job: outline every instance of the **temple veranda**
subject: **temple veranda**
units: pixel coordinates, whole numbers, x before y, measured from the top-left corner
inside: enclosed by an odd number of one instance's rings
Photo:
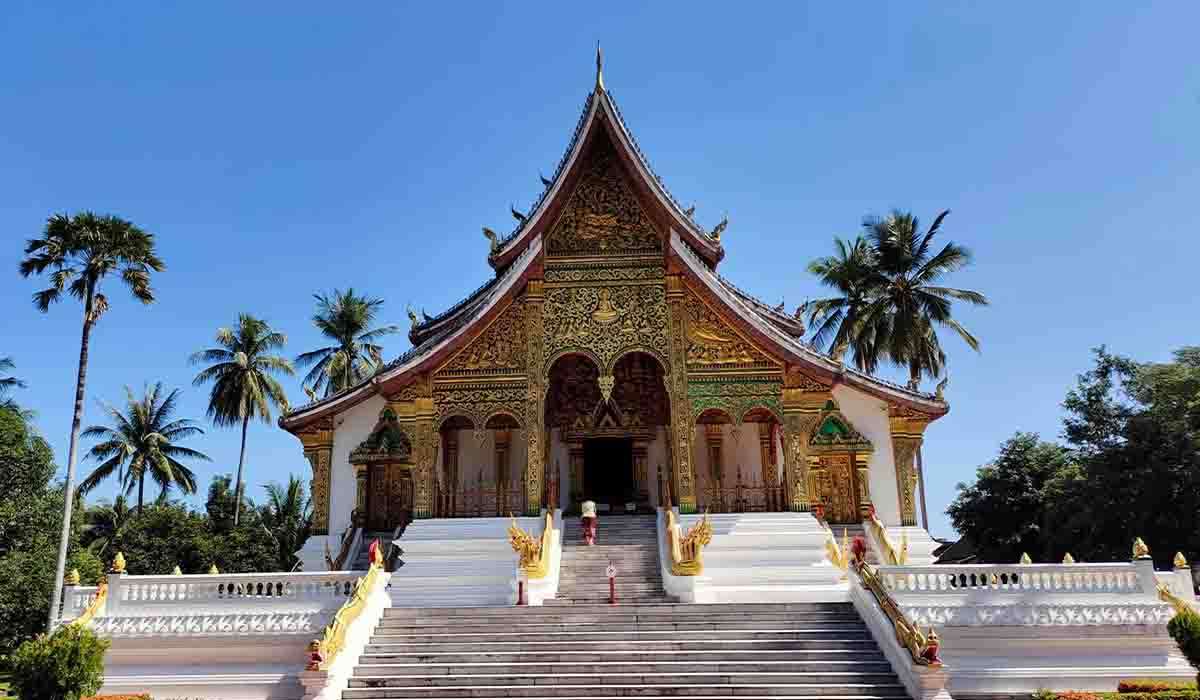
[[[357,386],[291,411],[279,424],[298,437],[311,469],[315,533],[300,553],[302,572],[129,577],[120,561],[100,588],[67,584],[60,622],[87,625],[111,640],[104,693],[151,692],[155,698],[362,698],[720,696],[977,698],[1028,694],[1038,689],[1112,690],[1120,677],[1195,677],[1165,631],[1175,609],[1196,604],[1186,563],[1158,573],[1143,546],[1121,563],[933,565],[934,542],[924,528],[920,451],[926,427],[949,412],[947,400],[859,373],[804,343],[801,319],[751,296],[718,274],[727,222],[705,231],[655,176],[598,72],[567,149],[539,199],[507,235],[484,229],[494,277],[453,307],[435,315],[410,313],[412,349]],[[577,515],[584,500],[597,502],[600,524],[596,547],[580,544]],[[864,560],[855,562],[848,543],[857,534],[868,544]],[[615,604],[609,602],[608,564],[614,568]]]

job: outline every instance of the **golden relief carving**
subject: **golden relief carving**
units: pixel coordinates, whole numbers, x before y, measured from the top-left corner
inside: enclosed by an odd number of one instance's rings
[[[545,375],[542,368],[549,344],[544,336],[544,312],[543,281],[531,280],[527,287],[524,319],[527,348],[527,367],[531,369],[528,373],[525,402],[527,453],[525,477],[525,514],[536,514],[541,505],[543,492],[542,486],[544,451],[543,453]]]
[[[428,375],[421,375],[413,382],[401,388],[394,394],[387,397],[389,401],[399,402],[408,401],[415,401],[420,398],[429,398],[432,394],[431,386]]]
[[[514,303],[494,322],[440,370],[439,374],[475,373],[501,371],[524,372],[527,347],[526,349],[523,311],[522,305]]]
[[[687,314],[687,361],[690,366],[703,365],[725,365],[774,364],[773,361],[744,339],[726,323],[724,319],[693,294],[689,293],[686,297],[685,306]]]
[[[664,275],[660,260],[656,264],[648,266],[644,265],[616,266],[610,263],[600,264],[556,264],[545,271],[546,283],[551,284],[571,284],[599,282],[641,282],[646,283],[661,282]]]
[[[610,368],[620,355],[629,350],[642,350],[655,355],[666,364],[660,349],[667,347],[667,326],[665,292],[661,286],[635,286],[554,288],[547,290],[545,299],[543,339],[545,359],[556,358],[566,351],[588,350],[606,368]]]
[[[489,417],[501,413],[512,415],[519,425],[523,423],[522,418],[525,414],[524,403],[526,392],[526,382],[506,382],[508,383],[457,385],[447,389],[440,389],[435,393],[436,422],[439,427],[450,417],[459,416],[469,419],[475,429],[477,439],[481,436]]]
[[[613,147],[605,140],[597,144],[584,168],[584,172],[563,213],[548,235],[547,249],[550,256],[601,254],[632,254],[662,252],[661,239],[626,183],[626,178]]]

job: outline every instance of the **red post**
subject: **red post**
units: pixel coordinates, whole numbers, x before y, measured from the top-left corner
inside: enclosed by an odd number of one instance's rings
[[[518,598],[517,605],[522,606],[528,604],[525,596],[525,580],[518,580]]]
[[[609,604],[616,605],[615,582],[615,578],[616,570],[614,565],[610,562],[606,569],[606,573],[608,577],[610,591]]]

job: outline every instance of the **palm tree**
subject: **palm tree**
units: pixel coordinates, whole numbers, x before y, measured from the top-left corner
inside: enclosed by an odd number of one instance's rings
[[[278,545],[280,571],[290,571],[295,563],[295,554],[303,545],[309,534],[311,503],[306,497],[305,490],[301,479],[292,474],[286,487],[273,482],[264,486],[268,496],[267,503],[261,507],[261,515],[264,525],[271,533]]]
[[[103,502],[94,507],[87,510],[85,515],[86,529],[86,538],[90,550],[99,557],[103,558],[107,550],[121,534],[130,521],[130,510],[126,502],[124,495],[118,494],[111,504]]]
[[[26,386],[25,382],[13,376],[0,376],[0,408],[7,408],[15,411],[20,410],[15,401],[7,396],[8,392],[15,388],[22,388]],[[0,371],[12,371],[16,366],[10,357],[0,357]]]
[[[86,455],[101,463],[79,485],[79,493],[86,494],[115,474],[128,495],[137,486],[137,514],[143,513],[144,487],[147,476],[165,493],[176,486],[186,495],[196,492],[195,475],[179,459],[210,460],[205,454],[178,444],[181,440],[204,433],[191,419],[174,419],[179,390],[175,389],[164,397],[161,382],[145,389],[144,395],[139,398],[126,386],[127,399],[125,412],[107,404],[101,404],[111,421],[111,426],[92,426],[83,431],[83,438],[100,440]]]
[[[863,370],[862,362],[869,354],[869,339],[857,332],[862,312],[869,303],[874,285],[880,281],[875,266],[875,254],[866,240],[860,236],[851,241],[834,238],[836,254],[812,261],[808,266],[808,271],[819,278],[822,284],[837,291],[837,296],[807,302],[802,308],[809,311],[809,324],[813,329],[812,343],[819,347],[828,347],[830,355],[840,362],[846,350],[853,346],[858,367]]]
[[[332,298],[316,293],[317,312],[312,319],[314,324],[333,344],[298,356],[295,363],[301,367],[311,367],[303,382],[306,388],[318,394],[323,393],[327,396],[354,385],[373,374],[383,364],[382,347],[375,342],[383,336],[398,333],[399,326],[389,325],[369,330],[377,312],[384,303],[383,299],[357,295],[351,287],[345,293],[335,289]]]
[[[936,331],[939,326],[951,329],[973,349],[979,351],[979,340],[952,317],[952,303],[959,300],[979,307],[989,303],[981,292],[943,286],[939,284],[947,275],[970,264],[972,254],[965,248],[950,241],[934,254],[932,242],[949,210],[940,213],[925,233],[920,233],[919,221],[910,213],[895,211],[884,219],[869,219],[863,223],[874,251],[877,271],[881,278],[866,309],[862,312],[860,333],[869,339],[869,355],[864,359],[869,372],[882,359],[909,369],[909,388],[916,389],[923,376],[937,377],[942,371],[946,359]]]
[[[41,238],[30,239],[24,248],[25,257],[18,266],[22,277],[49,272],[50,286],[33,295],[34,305],[44,313],[67,292],[83,304],[82,328],[72,424],[68,450],[66,492],[62,529],[47,627],[52,625],[61,592],[71,525],[78,442],[83,410],[90,334],[93,326],[109,307],[109,299],[101,290],[104,282],[112,273],[118,273],[121,281],[138,301],[148,305],[155,300],[150,281],[150,273],[165,270],[165,265],[155,252],[153,235],[120,218],[84,212],[73,216],[58,213],[48,219]]]
[[[215,337],[218,347],[197,352],[190,357],[192,364],[213,363],[198,373],[194,380],[196,386],[213,382],[207,414],[217,426],[241,425],[241,446],[235,491],[237,507],[234,512],[234,526],[240,519],[247,427],[252,417],[271,422],[273,406],[286,413],[288,402],[283,388],[275,378],[275,374],[294,375],[294,368],[287,358],[269,353],[286,345],[286,336],[271,329],[267,322],[244,313],[239,315],[237,328],[219,328]]]

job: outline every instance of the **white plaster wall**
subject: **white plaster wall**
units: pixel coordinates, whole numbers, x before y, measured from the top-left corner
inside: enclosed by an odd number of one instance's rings
[[[378,421],[379,415],[386,404],[384,397],[374,396],[336,416],[334,420],[334,442],[331,461],[330,507],[330,535],[331,551],[337,551],[340,535],[350,524],[352,511],[355,507],[356,493],[355,471],[349,462],[349,453],[367,437]]]
[[[722,442],[721,446],[722,464],[722,482],[725,487],[731,487],[737,483],[738,469],[740,465],[743,485],[748,487],[762,485],[758,430],[757,423],[744,423],[739,426],[728,424],[721,424]],[[697,482],[708,488],[711,484],[711,468],[708,441],[704,426],[696,426],[693,449],[697,478]]]
[[[886,403],[843,384],[833,387],[832,393],[841,411],[857,430],[872,443],[874,450],[868,461],[869,486],[871,493],[871,502],[875,505],[877,516],[887,526],[900,526],[899,505],[890,427]]]

